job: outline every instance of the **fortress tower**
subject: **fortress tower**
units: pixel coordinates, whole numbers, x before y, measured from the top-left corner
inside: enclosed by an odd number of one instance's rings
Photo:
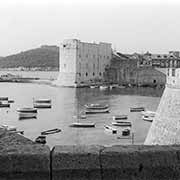
[[[165,89],[160,101],[155,118],[151,126],[147,136],[144,144],[147,145],[154,145],[156,144],[163,145],[180,144],[180,69],[176,69],[172,68],[171,69],[167,69],[167,80]]]
[[[72,86],[77,87],[84,84],[90,84],[96,80],[103,80],[103,75],[105,70],[106,64],[107,66],[110,62],[112,55],[112,53],[111,44],[107,43],[102,43],[102,42],[98,44],[94,43],[86,43],[76,39],[67,39],[69,40],[64,40],[62,44],[60,46],[60,56],[59,54],[60,69],[58,78],[55,83],[56,85],[65,86]]]

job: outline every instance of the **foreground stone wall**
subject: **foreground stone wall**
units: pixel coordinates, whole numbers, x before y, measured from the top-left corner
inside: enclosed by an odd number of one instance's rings
[[[171,180],[180,179],[180,146],[151,146],[137,145],[104,147],[100,146],[55,146],[51,151],[47,145],[40,145],[20,135],[0,130],[0,179],[3,180],[66,180],[113,180],[121,179],[126,180]]]

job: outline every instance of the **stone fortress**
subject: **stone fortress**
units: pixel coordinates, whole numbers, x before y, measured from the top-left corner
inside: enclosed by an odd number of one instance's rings
[[[158,108],[156,112],[156,115],[151,126],[144,144],[147,145],[159,144],[160,145],[180,144],[180,92],[180,70],[178,67],[177,69],[173,68],[169,68],[168,70],[167,68],[167,75],[166,86],[163,94],[160,101]]]
[[[109,64],[112,57],[112,51],[111,44],[109,43],[104,43],[100,42],[99,44],[93,43],[86,43],[76,39],[68,39],[63,41],[63,42],[60,46],[60,52],[59,59],[60,65],[59,76],[55,84],[65,86],[70,86],[77,87],[84,84],[90,84],[90,83],[103,80],[103,76],[105,71],[105,67]]]

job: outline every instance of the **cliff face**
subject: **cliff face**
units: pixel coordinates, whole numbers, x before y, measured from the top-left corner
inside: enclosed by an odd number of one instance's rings
[[[50,67],[51,68],[58,68],[59,66],[59,48],[56,46],[41,46],[41,47],[16,54],[12,55],[2,58],[0,58],[0,68],[15,68],[20,67],[31,68],[38,67],[43,69],[44,68]]]

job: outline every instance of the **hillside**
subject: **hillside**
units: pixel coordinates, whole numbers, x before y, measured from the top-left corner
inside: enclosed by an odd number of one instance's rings
[[[0,68],[15,68],[22,67],[29,68],[33,68],[37,67],[41,69],[45,69],[49,67],[51,69],[58,68],[59,66],[59,48],[56,46],[49,46],[45,45],[38,48],[26,51],[16,54],[4,57],[5,58],[0,58]]]

